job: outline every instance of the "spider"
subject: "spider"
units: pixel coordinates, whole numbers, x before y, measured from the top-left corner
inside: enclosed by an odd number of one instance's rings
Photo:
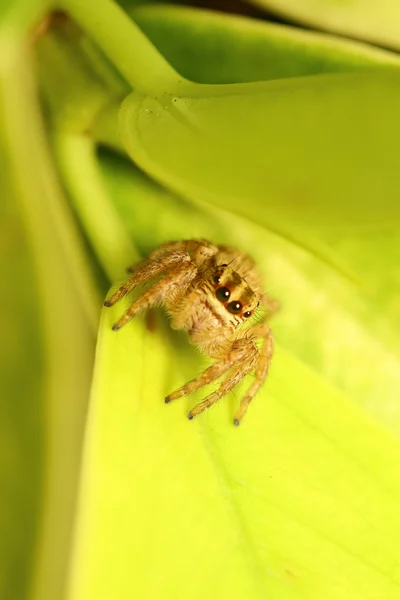
[[[188,240],[165,243],[151,253],[148,258],[141,261],[131,270],[132,274],[122,286],[104,303],[106,307],[112,306],[137,286],[159,276],[157,280],[138,297],[113,327],[116,332],[139,313],[158,303],[164,306],[171,318],[171,328],[187,330],[191,340],[204,353],[217,360],[200,375],[166,397],[164,402],[168,403],[187,395],[224,376],[219,388],[190,410],[187,417],[191,419],[214,404],[238,385],[245,376],[255,371],[255,379],[242,399],[234,418],[234,424],[239,425],[251,401],[258,391],[266,378],[273,354],[273,336],[265,318],[260,323],[238,330],[254,313],[261,302],[271,315],[278,309],[278,303],[262,293],[261,279],[254,262],[250,257],[231,247],[214,244],[204,240]],[[263,343],[259,349],[255,342],[261,338]]]

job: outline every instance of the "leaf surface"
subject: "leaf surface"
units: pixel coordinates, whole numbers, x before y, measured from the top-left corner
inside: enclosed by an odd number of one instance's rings
[[[173,5],[154,5],[131,9],[131,13],[141,28],[179,73],[195,81],[203,83],[233,83],[301,76],[327,72],[339,72],[392,67],[398,67],[400,59],[396,53],[374,48],[365,44],[265,21],[211,11]]]
[[[116,334],[110,328],[126,303],[102,314],[86,447],[74,574],[70,597],[76,600],[139,596],[150,598],[203,598],[208,595],[224,598],[286,598],[370,600],[398,598],[400,591],[399,551],[398,546],[400,481],[397,466],[400,456],[398,443],[375,425],[321,377],[278,347],[269,381],[253,404],[242,426],[236,430],[231,422],[236,402],[233,398],[220,402],[214,409],[191,423],[185,417],[195,398],[191,397],[165,407],[162,397],[189,378],[191,362],[180,338],[172,337],[160,322],[151,334],[140,320]]]
[[[400,8],[397,0],[384,0],[378,3],[367,0],[348,0],[344,2],[336,0],[251,0],[251,2],[269,11],[274,11],[289,18],[314,27],[352,37],[365,40],[374,44],[392,48],[396,50],[400,49],[399,37],[400,27]]]
[[[235,212],[265,226],[293,232],[332,229],[362,230],[366,228],[397,228],[400,220],[400,206],[398,199],[400,180],[396,150],[400,127],[399,110],[399,82],[397,74],[375,74],[318,76],[233,86],[216,86],[215,97],[192,98],[164,95],[154,98],[134,93],[125,100],[120,110],[120,133],[128,153],[144,170],[182,196],[199,203],[204,202]]]

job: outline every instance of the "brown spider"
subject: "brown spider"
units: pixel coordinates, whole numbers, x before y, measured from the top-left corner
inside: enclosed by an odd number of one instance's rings
[[[158,276],[163,276],[141,294],[113,327],[116,332],[140,312],[157,303],[164,305],[171,318],[171,328],[187,330],[191,339],[204,353],[218,360],[197,378],[189,382],[165,398],[166,403],[189,394],[224,375],[228,375],[218,388],[188,413],[189,420],[215,403],[238,385],[245,376],[255,370],[255,379],[242,400],[234,419],[235,426],[239,424],[249,404],[266,378],[273,352],[273,340],[272,333],[265,320],[246,329],[235,331],[253,314],[260,302],[272,313],[278,308],[278,303],[262,293],[261,279],[254,262],[250,257],[231,247],[216,245],[204,240],[189,240],[172,242],[164,244],[150,254],[148,259],[140,261],[127,281],[105,303],[106,307],[112,306],[138,285]],[[260,337],[263,341],[260,350],[255,343]]]

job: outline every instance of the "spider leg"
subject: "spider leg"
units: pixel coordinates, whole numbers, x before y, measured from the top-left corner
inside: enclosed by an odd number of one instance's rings
[[[236,348],[234,348],[220,360],[206,369],[199,377],[190,381],[183,386],[166,397],[165,402],[167,403],[190,394],[217,379],[231,369],[235,363],[243,360],[246,351],[243,346]]]
[[[201,262],[212,256],[218,252],[218,247],[205,240],[197,239],[185,240],[170,242],[164,244],[150,253],[149,258],[154,260],[159,258],[163,254],[173,251],[185,251],[193,258],[196,263]]]
[[[188,419],[192,419],[197,415],[214,404],[240,383],[244,377],[254,370],[255,365],[254,362],[256,358],[255,352],[257,351],[253,344],[253,350],[248,348],[249,353],[247,357],[243,359],[234,371],[227,376],[218,389],[205,398],[204,400],[191,409],[188,415]]]
[[[255,379],[246,394],[242,399],[238,410],[236,413],[234,420],[234,424],[238,426],[246,411],[250,403],[264,382],[267,376],[273,353],[273,338],[271,330],[266,323],[261,323],[255,326],[252,333],[257,337],[263,337],[264,339],[263,343],[259,351],[258,361],[255,373]]]
[[[158,302],[162,301],[165,295],[172,297],[177,301],[186,291],[188,287],[197,274],[197,268],[192,262],[185,262],[170,272],[161,280],[156,283],[135,300],[124,314],[112,328],[115,332],[128,323],[135,315]]]
[[[260,301],[261,303],[267,311],[267,313],[266,318],[269,319],[273,317],[276,313],[280,311],[281,306],[279,302],[275,299],[271,297],[267,294],[265,294]]]
[[[108,307],[112,306],[133,290],[138,285],[147,281],[163,272],[176,269],[177,265],[182,264],[190,263],[191,259],[188,253],[183,251],[171,251],[150,262],[147,258],[140,262],[134,272],[114,294],[109,299],[104,302],[104,306]]]

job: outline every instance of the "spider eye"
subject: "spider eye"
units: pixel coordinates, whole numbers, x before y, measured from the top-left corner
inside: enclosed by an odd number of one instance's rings
[[[217,284],[220,283],[221,279],[220,275],[217,275],[213,277],[213,282]]]
[[[251,311],[247,311],[243,313],[243,316],[247,318],[251,316],[252,312],[251,314]]]
[[[222,264],[221,266],[222,268],[227,267],[228,267],[228,264]]]
[[[235,314],[241,313],[242,305],[239,301],[232,301],[227,305],[227,309],[230,313]]]
[[[228,288],[226,287],[221,287],[217,289],[216,294],[217,299],[221,301],[221,302],[225,302],[229,299],[230,295],[230,292]]]

